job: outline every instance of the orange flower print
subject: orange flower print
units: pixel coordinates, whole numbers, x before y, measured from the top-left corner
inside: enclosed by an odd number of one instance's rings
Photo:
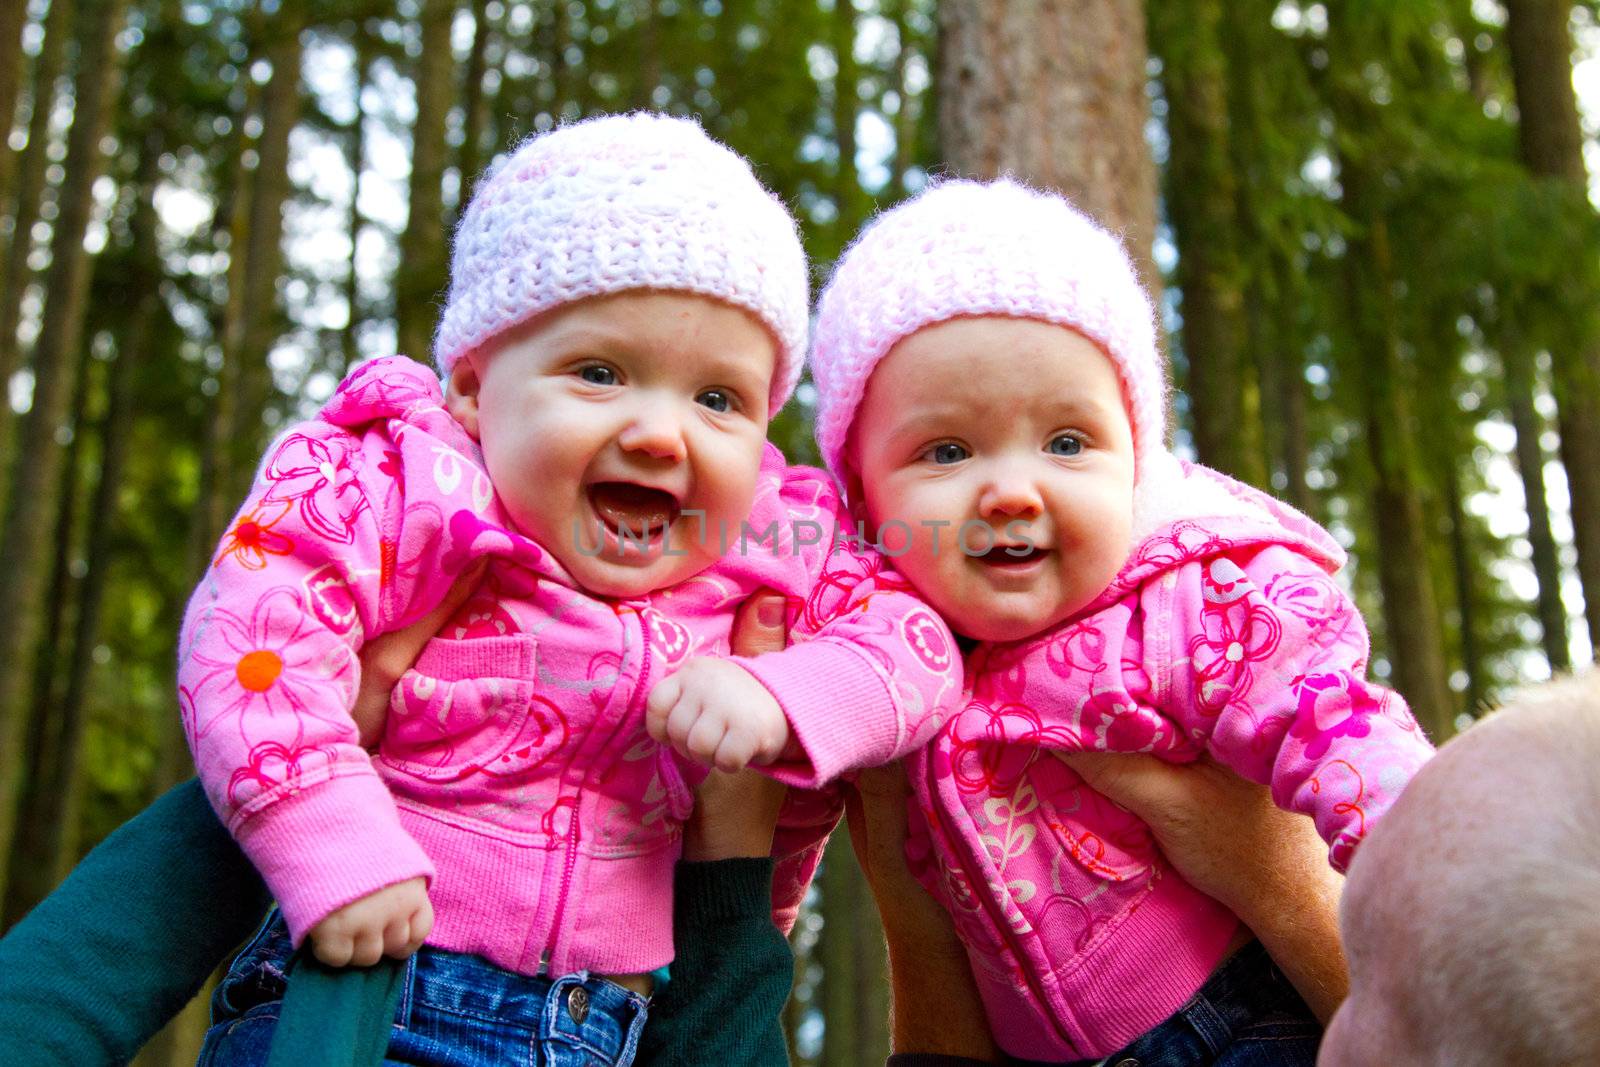
[[[256,571],[264,569],[269,555],[287,555],[294,550],[294,541],[286,535],[276,532],[271,528],[288,512],[285,506],[269,518],[265,517],[266,508],[258,508],[240,517],[226,535],[213,566],[219,566],[231,556],[245,569]]]
[[[330,635],[304,606],[299,590],[282,585],[264,593],[247,618],[217,607],[209,613],[204,638],[195,646],[184,668],[186,694],[193,699],[185,711],[186,724],[194,738],[203,738],[221,723],[231,723],[242,730],[245,721],[257,722],[266,736],[244,739],[254,744],[270,738],[294,748],[302,744],[306,719],[315,718],[344,726],[355,736],[347,716],[356,680],[355,655],[347,644]]]

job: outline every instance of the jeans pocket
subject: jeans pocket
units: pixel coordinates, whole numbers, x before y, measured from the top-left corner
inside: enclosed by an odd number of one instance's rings
[[[279,911],[275,907],[268,915],[259,930],[233,960],[212,998],[212,1021],[218,1023],[238,1018],[255,1006],[281,1000],[287,987],[286,972],[293,948],[287,927]]]

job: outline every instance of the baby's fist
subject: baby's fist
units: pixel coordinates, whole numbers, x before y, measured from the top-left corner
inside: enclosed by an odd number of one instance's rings
[[[385,955],[402,959],[417,951],[431,931],[434,918],[424,878],[417,877],[378,890],[330,913],[309,932],[315,956],[330,967],[374,965]]]
[[[789,727],[780,707],[770,691],[741,666],[725,660],[703,657],[688,660],[677,672],[655,685],[648,698],[646,726],[651,736],[660,743],[669,744],[685,757],[726,772],[737,772],[751,763],[766,764],[778,759],[789,742]]]

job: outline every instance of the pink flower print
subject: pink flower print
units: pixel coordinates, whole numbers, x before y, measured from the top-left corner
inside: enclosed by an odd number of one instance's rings
[[[1245,603],[1218,610],[1208,607],[1202,610],[1200,622],[1203,633],[1191,639],[1187,649],[1196,674],[1199,704],[1203,711],[1213,714],[1247,694],[1252,682],[1251,663],[1266,660],[1277,650],[1282,634],[1281,624],[1271,610],[1261,604]]]
[[[975,700],[945,725],[948,743],[936,747],[936,773],[950,776],[963,793],[1009,794],[1042,748],[1069,751],[1085,748],[1077,732],[1065,726],[1046,726],[1039,712],[1026,704],[1011,703],[991,708]]]
[[[1158,567],[1164,570],[1173,569],[1192,561],[1216,554],[1220,551],[1224,543],[1222,538],[1205,527],[1192,521],[1180,521],[1173,524],[1163,535],[1149,539],[1123,569],[1124,574],[1151,567]]]
[[[649,635],[653,648],[663,655],[667,667],[675,667],[689,656],[692,645],[690,634],[682,625],[654,610],[646,608],[641,611],[641,620],[647,623]]]
[[[440,635],[454,639],[465,640],[500,637],[521,631],[517,621],[497,597],[480,592],[472,597],[440,631]]]
[[[901,623],[903,634],[908,644],[919,660],[930,672],[941,673],[950,668],[953,660],[953,651],[944,629],[930,613],[924,610],[917,610],[908,614]]]
[[[398,415],[415,402],[424,401],[436,404],[442,400],[437,377],[413,361],[398,356],[367,361],[354,369],[339,386],[324,412],[324,417],[338,425],[353,425]]]
[[[1211,561],[1204,567],[1202,579],[1202,597],[1207,604],[1226,604],[1234,602],[1247,595],[1250,587],[1249,578],[1239,566],[1224,556]]]
[[[221,721],[240,721],[243,716],[261,714],[277,737],[285,737],[292,721],[293,742],[299,744],[308,717],[340,725],[353,742],[355,731],[347,716],[353,694],[355,655],[347,644],[332,639],[303,607],[297,590],[282,585],[266,592],[257,602],[248,619],[217,607],[209,612],[207,640],[194,648],[183,672],[193,680],[187,692],[193,697],[192,733],[196,739],[205,737]]]
[[[1126,691],[1119,689],[1104,689],[1086,696],[1078,712],[1079,731],[1086,740],[1092,739],[1092,746],[1095,750],[1120,753],[1153,752],[1159,739],[1172,731],[1153,710],[1142,708]]]
[[[331,768],[337,758],[330,747],[317,746],[290,748],[276,741],[268,741],[254,746],[249,752],[246,765],[234,772],[230,780],[227,793],[228,804],[236,810],[280,785],[297,781],[309,771],[319,771]]]
[[[274,508],[263,505],[240,517],[226,535],[213,565],[218,566],[231,556],[244,569],[256,571],[264,569],[269,555],[286,556],[293,551],[294,541],[286,535],[276,532],[271,528],[288,512],[289,507]]]
[[[318,568],[301,581],[305,596],[314,617],[331,631],[342,636],[359,629],[360,617],[355,596],[349,585],[342,564],[329,563]]]
[[[1076,671],[1091,671],[1104,663],[1108,641],[1105,633],[1091,622],[1085,621],[1059,631],[1052,637],[1046,650],[1046,661],[1053,673],[1062,678],[1070,678]]]
[[[1347,640],[1355,644],[1364,662],[1366,651],[1366,638],[1359,624],[1359,616],[1351,609],[1346,597],[1332,578],[1321,574],[1300,574],[1291,572],[1274,577],[1265,588],[1265,595],[1274,608],[1301,622],[1307,630],[1306,641],[1319,648],[1332,648]]]
[[[265,467],[261,478],[272,485],[262,500],[292,502],[298,505],[302,519],[312,531],[334,543],[353,544],[355,522],[369,505],[351,460],[351,451],[348,446],[334,446],[331,442],[302,433],[293,433],[284,439]]]
[[[1297,698],[1297,714],[1289,735],[1308,742],[1305,755],[1308,760],[1318,760],[1327,753],[1335,740],[1342,737],[1359,738],[1367,736],[1371,729],[1369,719],[1383,710],[1383,702],[1375,697],[1364,681],[1341,670],[1297,677],[1291,684]]]

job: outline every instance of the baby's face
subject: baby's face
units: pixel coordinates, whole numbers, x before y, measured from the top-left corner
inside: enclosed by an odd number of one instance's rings
[[[1070,329],[1032,320],[987,316],[951,320],[919,330],[897,344],[872,373],[856,420],[851,452],[868,516],[891,555],[909,540],[910,548],[892,562],[956,631],[979,640],[1014,641],[1047,629],[1088,605],[1116,577],[1130,550],[1134,472],[1132,434],[1114,365],[1094,343]]]
[[[518,528],[552,552],[581,586],[600,595],[630,598],[678,583],[709,566],[718,557],[719,529],[737,529],[752,505],[768,419],[768,397],[776,360],[775,341],[752,315],[709,298],[679,293],[636,291],[576,302],[539,318],[492,349],[474,353],[457,364],[451,379],[450,411],[479,442],[497,495]]]

